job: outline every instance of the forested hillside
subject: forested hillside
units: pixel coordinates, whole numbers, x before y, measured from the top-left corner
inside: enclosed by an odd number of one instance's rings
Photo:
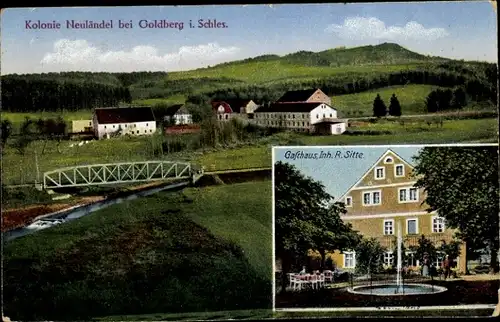
[[[497,64],[460,61],[422,55],[408,50],[396,44],[386,44],[349,48],[338,48],[315,53],[302,51],[283,56],[266,55],[190,71],[170,73],[162,72],[107,73],[74,72],[2,76],[2,108],[7,111],[16,112],[53,111],[66,110],[73,111],[101,106],[116,106],[121,103],[129,103],[135,100],[164,99],[174,96],[182,97],[186,101],[196,104],[212,99],[248,98],[260,103],[277,99],[284,91],[308,88],[321,88],[328,96],[357,93],[397,85],[420,84],[463,89],[471,100],[497,103]]]

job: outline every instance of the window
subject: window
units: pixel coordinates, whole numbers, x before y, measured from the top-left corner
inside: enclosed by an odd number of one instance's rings
[[[228,115],[225,115],[225,119],[228,119]]]
[[[387,157],[384,162],[386,164],[392,164],[393,163],[393,159],[391,157]]]
[[[407,224],[407,234],[418,234],[418,219],[414,218],[415,219],[408,219],[406,220]]]
[[[384,235],[393,235],[394,233],[394,220],[390,219],[392,220],[384,220],[383,225],[384,225],[383,229],[384,233]]]
[[[126,129],[128,125],[126,123],[125,125]]]
[[[115,125],[113,125],[113,128],[115,128]]]
[[[92,124],[92,122],[89,122],[89,126],[93,125]]]
[[[346,207],[351,207],[352,205],[352,197],[346,197],[345,202]]]
[[[445,222],[444,218],[436,216],[432,217],[432,232],[435,233],[440,233],[444,232],[445,228]]]
[[[148,123],[146,123],[146,126],[148,126]]]
[[[376,167],[375,170],[375,178],[376,180],[380,180],[385,178],[385,167]]]
[[[294,114],[292,116],[295,120],[295,114]]]
[[[393,252],[389,251],[391,252],[385,252],[383,258],[384,265],[391,266],[393,266],[394,262],[394,256]]]
[[[137,134],[139,134],[139,130],[137,130]]]
[[[344,252],[344,268],[354,268],[355,266],[355,252]]]
[[[404,175],[404,166],[402,164],[398,164],[396,165],[395,166],[395,177],[403,177]]]
[[[330,116],[331,119],[333,117],[331,113]]]
[[[318,115],[317,113],[316,118],[319,119],[319,114]]]
[[[147,130],[144,130],[144,133],[147,133]]]
[[[153,130],[150,130],[150,134],[152,131]]]
[[[382,204],[381,203],[381,191],[374,191],[370,192],[364,192],[363,195],[363,206],[378,205]]]
[[[104,126],[104,129],[108,128],[106,127],[108,126]]]
[[[414,267],[419,266],[419,262],[416,257],[415,254],[415,252],[406,252],[406,265],[411,267],[412,266]]]
[[[305,122],[302,122],[302,126],[306,125],[305,124]]]
[[[221,120],[222,119],[222,115],[219,115],[219,119]]]
[[[418,202],[419,198],[418,193],[418,189],[413,187],[411,188],[400,188],[398,193],[399,197],[399,203],[403,203]]]

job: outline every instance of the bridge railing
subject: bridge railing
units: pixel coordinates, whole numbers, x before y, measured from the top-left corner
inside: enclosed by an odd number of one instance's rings
[[[111,184],[141,182],[160,180],[188,178],[191,176],[192,172],[191,164],[186,162],[164,161],[144,161],[140,162],[116,163],[86,165],[63,168],[43,173],[43,180],[44,188],[73,187],[82,186]]]

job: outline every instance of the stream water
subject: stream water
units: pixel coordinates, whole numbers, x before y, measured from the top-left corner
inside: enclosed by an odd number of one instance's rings
[[[181,182],[164,186],[147,189],[132,194],[125,197],[120,197],[112,198],[87,205],[81,206],[52,214],[47,215],[42,218],[37,220],[26,226],[3,233],[4,241],[10,241],[14,239],[38,232],[45,229],[77,219],[94,212],[108,207],[112,205],[119,204],[123,202],[154,194],[166,190],[172,190],[185,187],[189,185],[189,182]]]

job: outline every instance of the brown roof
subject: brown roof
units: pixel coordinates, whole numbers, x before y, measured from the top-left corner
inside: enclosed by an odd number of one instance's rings
[[[143,122],[152,121],[156,121],[152,111],[151,107],[127,107],[125,108],[96,108],[94,112],[95,112],[97,119],[98,124],[128,123]]]
[[[308,89],[306,90],[300,90],[290,91],[286,92],[283,96],[278,99],[277,102],[304,102],[308,100],[317,90],[318,89]]]
[[[299,103],[273,103],[268,107],[262,106],[255,110],[256,113],[261,112],[309,112],[318,106],[325,103],[313,102],[301,102]]]

